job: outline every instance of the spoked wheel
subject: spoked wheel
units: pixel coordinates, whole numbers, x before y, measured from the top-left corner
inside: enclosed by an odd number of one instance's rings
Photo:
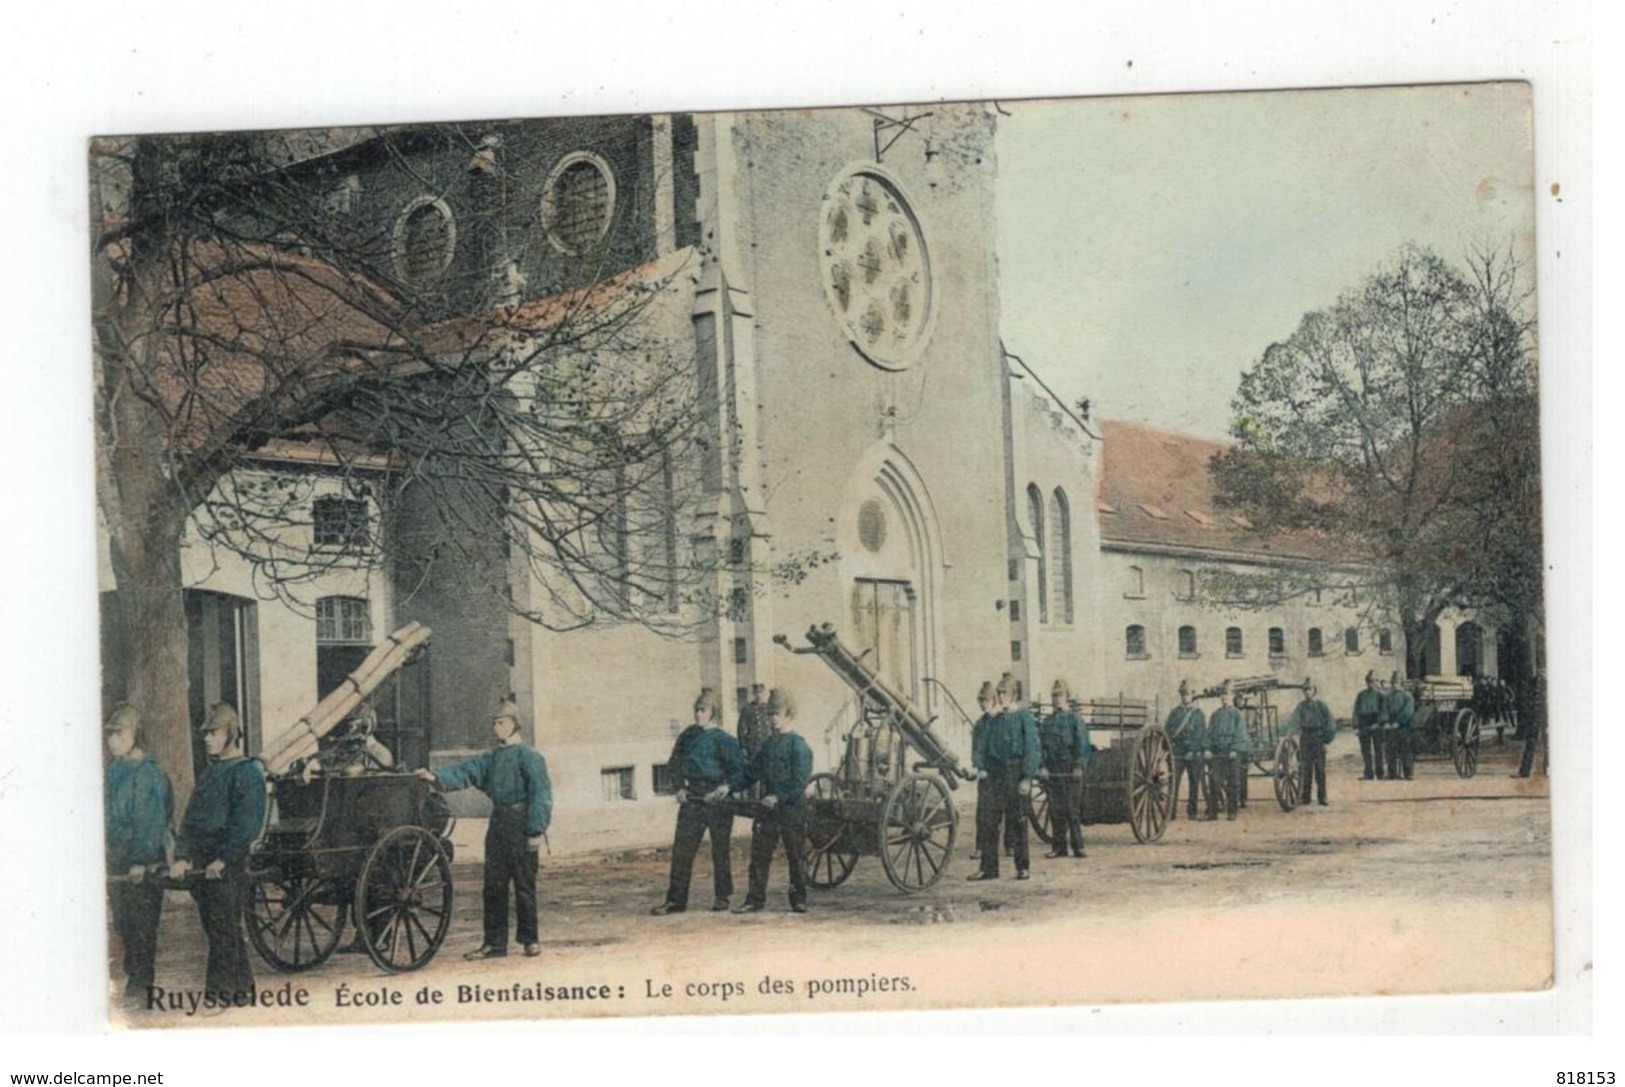
[[[278,972],[297,972],[310,969],[324,962],[337,948],[343,926],[341,889],[329,880],[312,877],[278,878],[272,875],[253,885],[248,908],[247,927],[251,943],[265,962]]]
[[[427,829],[441,840],[442,847],[448,851],[448,860],[450,856],[450,838],[456,824],[456,818],[451,809],[445,793],[430,783],[424,782],[421,786],[422,792],[420,825]]]
[[[391,973],[414,970],[428,963],[444,940],[451,920],[452,888],[450,865],[434,834],[420,827],[407,825],[392,830],[373,846],[362,868],[356,887],[355,914],[362,942],[376,966]]]
[[[1275,747],[1273,777],[1275,797],[1283,811],[1292,811],[1303,799],[1300,794],[1301,778],[1301,754],[1297,737],[1289,735],[1281,738]]]
[[[859,854],[851,845],[839,808],[844,791],[838,778],[830,772],[820,772],[810,779],[804,793],[809,807],[807,831],[807,880],[811,886],[821,889],[832,888],[845,881],[855,866]]]
[[[1051,844],[1053,838],[1050,819],[1050,807],[1052,796],[1047,778],[1033,778],[1031,784],[1031,789],[1024,802],[1026,816],[1035,834],[1044,844]]]
[[[916,774],[905,778],[892,789],[886,799],[880,823],[880,854],[887,876],[898,889],[910,893],[925,890],[940,880],[946,869],[956,835],[957,817],[947,788],[939,777]]]
[[[1478,765],[1481,729],[1478,719],[1471,709],[1461,711],[1455,723],[1451,752],[1454,765],[1459,778],[1472,778],[1476,773]]]
[[[1172,812],[1172,760],[1171,749],[1166,732],[1159,727],[1151,727],[1143,730],[1137,738],[1130,758],[1126,785],[1129,822],[1138,842],[1146,843],[1158,840],[1165,831]]]

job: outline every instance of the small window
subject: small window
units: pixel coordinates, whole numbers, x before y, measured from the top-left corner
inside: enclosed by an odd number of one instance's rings
[[[1309,657],[1321,657],[1324,652],[1322,631],[1318,628],[1310,628],[1307,635],[1308,653]]]
[[[366,544],[368,533],[368,510],[366,501],[330,496],[315,499],[312,509],[313,539],[317,547],[357,550]]]
[[[1195,658],[1198,654],[1197,632],[1194,626],[1186,625],[1178,628],[1178,651],[1180,657],[1188,659]]]
[[[728,560],[731,565],[736,567],[743,566],[746,560],[746,540],[741,537],[734,537],[729,539],[728,552]]]
[[[1344,634],[1345,652],[1350,655],[1358,655],[1361,651],[1360,637],[1358,628],[1350,627],[1345,630]]]
[[[1279,627],[1271,627],[1268,631],[1268,647],[1270,658],[1282,658],[1286,656],[1284,629]]]
[[[666,763],[658,763],[652,765],[652,778],[654,794],[658,796],[667,796],[674,795],[677,790],[676,780],[670,765]]]
[[[734,663],[739,664],[747,663],[748,655],[747,640],[743,637],[736,637],[733,641],[733,649]]]
[[[317,625],[316,638],[318,645],[369,645],[373,642],[369,602],[364,598],[340,597],[323,597],[317,601],[316,612]]]
[[[444,201],[430,197],[421,197],[407,206],[396,223],[394,234],[394,256],[396,272],[400,279],[413,286],[425,286],[437,280],[450,264],[455,250],[455,227],[450,208]]]
[[[1010,618],[1012,622],[1019,622],[1021,618],[1021,602],[1012,598],[1009,603]]]
[[[1244,654],[1244,642],[1241,628],[1233,626],[1227,628],[1225,636],[1226,644],[1226,657],[1231,658],[1241,658]]]
[[[1144,625],[1135,624],[1127,627],[1125,631],[1125,644],[1126,656],[1130,659],[1144,659],[1148,658]]]
[[[1011,660],[1017,662],[1021,661],[1022,657],[1022,643],[1019,641],[1011,641]]]
[[[1176,595],[1183,600],[1193,600],[1196,596],[1196,574],[1190,570],[1179,570],[1176,581],[1177,587]]]
[[[618,801],[635,800],[635,769],[630,766],[606,768],[601,771],[602,800],[607,801]]]
[[[1131,566],[1127,568],[1127,581],[1124,595],[1131,598],[1143,598],[1145,594],[1145,580],[1143,567]]]
[[[1388,655],[1392,655],[1394,651],[1394,643],[1392,631],[1387,629],[1378,632],[1378,647],[1381,654]]]
[[[570,255],[579,255],[591,249],[606,233],[614,210],[615,185],[612,173],[604,160],[588,152],[578,152],[567,156],[555,167],[544,188],[542,204],[542,217],[547,238],[559,250]]]

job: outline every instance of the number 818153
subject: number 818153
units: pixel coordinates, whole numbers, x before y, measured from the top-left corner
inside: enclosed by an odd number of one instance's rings
[[[1556,1072],[1556,1083],[1562,1087],[1610,1087],[1615,1084],[1615,1073],[1611,1071],[1602,1072]]]

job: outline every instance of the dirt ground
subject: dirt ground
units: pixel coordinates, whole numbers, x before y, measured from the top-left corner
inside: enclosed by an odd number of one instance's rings
[[[665,849],[543,860],[540,881],[543,955],[466,963],[461,954],[480,943],[479,867],[456,865],[455,920],[436,959],[415,974],[381,975],[363,955],[338,955],[308,974],[278,975],[257,962],[261,987],[306,991],[305,1009],[234,1009],[215,1017],[142,1011],[123,1018],[131,1027],[250,1023],[834,1010],[1531,989],[1549,985],[1552,967],[1551,848],[1547,778],[1514,779],[1515,748],[1487,748],[1477,778],[1461,781],[1446,761],[1421,761],[1411,782],[1361,782],[1355,745],[1338,743],[1330,765],[1331,806],[1280,811],[1263,776],[1251,779],[1252,803],[1236,822],[1189,822],[1180,814],[1157,844],[1139,845],[1126,825],[1085,827],[1088,858],[1048,860],[1035,838],[1032,880],[1017,883],[1009,860],[999,882],[969,882],[972,817],[967,789],[952,862],[943,881],[920,895],[902,895],[888,883],[877,858],[864,857],[839,888],[814,892],[809,914],[787,912],[782,857],[773,874],[768,911],[750,916],[712,913],[708,850],[697,861],[690,913],[660,919],[648,913],[663,897],[669,855]],[[203,940],[189,899],[170,894],[161,929],[157,984],[173,990],[202,988]],[[735,902],[744,892],[748,832],[741,820],[734,841]]]

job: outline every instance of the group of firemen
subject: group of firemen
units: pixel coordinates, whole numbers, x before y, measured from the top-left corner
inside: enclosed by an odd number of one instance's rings
[[[198,728],[209,760],[174,831],[171,783],[143,746],[143,726],[135,708],[120,704],[107,720],[106,831],[112,916],[123,947],[127,999],[138,1001],[152,983],[158,924],[165,879],[191,891],[208,941],[207,989],[213,993],[251,990],[255,982],[242,926],[249,896],[248,855],[266,820],[267,787],[262,764],[245,756],[241,722],[232,706],[212,707]],[[781,845],[787,859],[789,909],[806,913],[807,787],[812,775],[812,751],[794,728],[795,702],[788,689],[756,686],[733,734],[722,727],[720,702],[712,688],[703,688],[693,703],[693,722],[678,735],[668,766],[678,803],[668,887],[655,916],[686,911],[692,870],[702,839],[710,835],[714,910],[748,914],[765,909],[771,864]],[[978,691],[981,715],[973,725],[971,763],[977,782],[974,880],[998,879],[1001,853],[1013,855],[1016,880],[1031,878],[1024,803],[1038,777],[1048,787],[1052,858],[1084,858],[1079,799],[1093,747],[1064,680],[1056,680],[1042,722],[1008,673]],[[536,900],[537,851],[551,819],[552,791],[544,758],[522,740],[519,707],[505,700],[492,717],[493,748],[461,763],[415,773],[445,789],[478,788],[494,805],[485,840],[483,942],[464,958],[485,959],[507,955],[510,889],[515,903],[517,941],[527,956],[539,954]],[[1198,693],[1184,680],[1166,723],[1174,760],[1174,808],[1184,786],[1188,817],[1233,820],[1244,805],[1252,741],[1227,682],[1215,690],[1219,705],[1207,718],[1194,702]],[[1367,778],[1411,779],[1415,763],[1410,738],[1416,705],[1396,672],[1386,688],[1373,671],[1352,707]],[[1302,797],[1327,805],[1325,747],[1335,736],[1336,720],[1307,679],[1287,727],[1299,737]],[[753,819],[747,892],[735,906],[730,851],[733,820],[744,812]]]

